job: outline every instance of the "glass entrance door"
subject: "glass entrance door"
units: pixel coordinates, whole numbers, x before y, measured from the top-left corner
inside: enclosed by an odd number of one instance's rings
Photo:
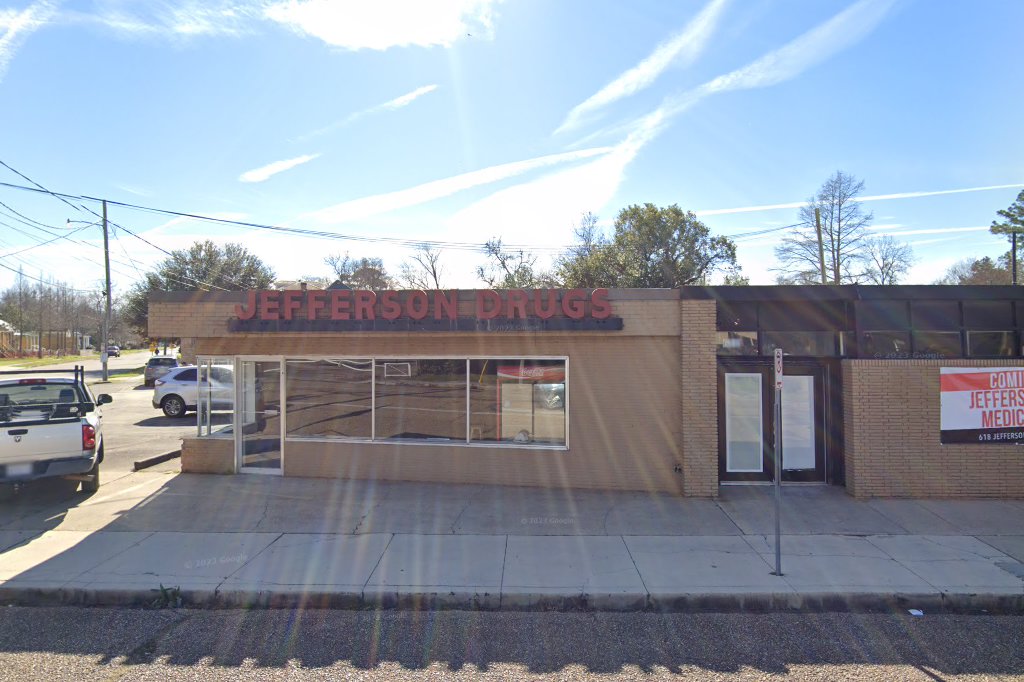
[[[239,460],[239,469],[244,472],[281,474],[283,465],[282,450],[281,381],[282,369],[280,360],[241,360],[239,364],[238,395],[236,450]]]
[[[773,367],[763,363],[722,363],[719,368],[720,480],[725,481],[774,481],[774,416],[775,398]],[[817,365],[788,361],[782,391],[782,480],[787,481],[825,481],[825,450],[824,369]]]

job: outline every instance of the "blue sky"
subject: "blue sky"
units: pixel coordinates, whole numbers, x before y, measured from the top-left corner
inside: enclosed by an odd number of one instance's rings
[[[333,253],[382,257],[393,273],[413,250],[397,240],[451,242],[442,255],[447,287],[479,287],[473,270],[484,258],[471,247],[493,237],[534,250],[544,263],[572,238],[573,228],[588,210],[609,227],[619,209],[634,203],[674,204],[696,212],[715,234],[736,235],[795,223],[799,206],[837,169],[862,178],[875,234],[889,234],[912,245],[917,260],[907,282],[931,283],[959,258],[1000,255],[1007,247],[986,228],[1024,186],[1024,137],[1019,132],[1024,100],[1024,3],[1016,0],[675,0],[668,2],[577,0],[471,0],[331,2],[325,0],[0,2],[0,161],[56,192],[226,219],[299,228],[360,239],[321,239],[191,220],[112,205],[111,265],[117,294],[174,250],[200,239],[242,242],[286,279],[329,274],[322,258]],[[89,290],[102,278],[101,232],[93,226],[45,246],[38,243],[67,233],[66,220],[96,221],[97,204],[0,187],[0,265]],[[737,239],[739,262],[754,284],[772,284],[776,233]],[[1,166],[0,183],[31,184]],[[50,227],[49,234],[20,220],[11,211]],[[4,268],[0,286],[9,286],[15,274]]]

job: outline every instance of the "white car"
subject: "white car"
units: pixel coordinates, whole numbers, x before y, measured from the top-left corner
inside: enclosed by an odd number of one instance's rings
[[[207,369],[194,366],[183,366],[171,370],[155,381],[152,403],[154,408],[161,409],[167,417],[177,418],[197,409],[200,386],[200,379],[202,379],[202,389],[210,391],[210,401],[212,410],[229,410],[233,408],[234,388],[233,368],[226,366],[214,366],[210,368],[209,380],[200,374]]]
[[[84,368],[77,366],[72,370],[33,370],[0,372],[0,483],[20,484],[31,480],[60,477],[80,482],[84,492],[96,492],[100,486],[99,468],[104,456],[101,407],[113,400],[109,394],[93,395],[84,380]]]

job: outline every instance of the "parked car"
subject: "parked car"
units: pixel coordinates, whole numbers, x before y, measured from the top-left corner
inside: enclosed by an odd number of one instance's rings
[[[175,357],[171,356],[154,355],[148,359],[144,372],[144,380],[145,386],[153,386],[156,379],[161,377],[174,368],[185,365]]]
[[[96,492],[100,486],[99,467],[104,457],[104,441],[100,406],[112,402],[111,395],[105,394],[93,395],[84,380],[84,367],[77,366],[72,370],[32,370],[0,372],[0,483],[21,483],[37,479],[61,477],[80,482],[84,492]]]
[[[200,388],[210,391],[211,409],[216,410],[232,409],[234,394],[234,385],[233,368],[226,366],[214,366],[210,368],[210,375],[208,381],[204,375],[206,367],[183,366],[172,369],[156,381],[152,401],[153,408],[161,409],[166,416],[174,418],[183,417],[186,413],[197,409],[199,392]]]
[[[107,355],[110,357],[120,357],[121,352],[119,347],[115,345],[108,345],[107,348]]]

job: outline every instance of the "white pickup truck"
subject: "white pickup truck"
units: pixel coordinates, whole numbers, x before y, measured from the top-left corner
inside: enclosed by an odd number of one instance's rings
[[[0,372],[0,484],[21,483],[38,479],[60,477],[81,482],[83,492],[95,492],[100,485],[99,466],[103,459],[104,447],[100,406],[112,402],[110,394],[100,394],[94,397],[84,380],[84,367],[77,366],[72,370],[33,370]]]

